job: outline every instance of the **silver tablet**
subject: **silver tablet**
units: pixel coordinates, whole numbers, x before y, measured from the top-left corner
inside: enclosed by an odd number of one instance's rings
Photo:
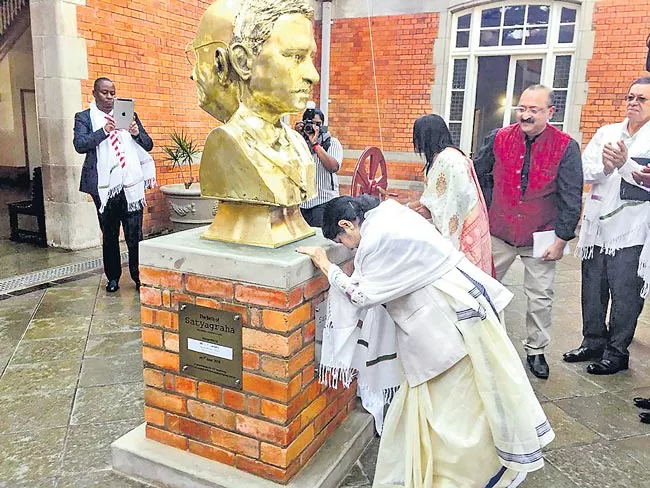
[[[118,98],[114,99],[113,114],[116,129],[124,129],[128,130],[134,118],[134,100],[127,98]]]

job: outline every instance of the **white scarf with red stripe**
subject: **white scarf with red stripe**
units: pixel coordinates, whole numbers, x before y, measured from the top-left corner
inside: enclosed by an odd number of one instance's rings
[[[127,130],[113,130],[108,137],[98,145],[97,152],[98,193],[101,201],[99,212],[103,212],[109,199],[117,195],[123,190],[127,201],[129,212],[138,210],[146,206],[145,195],[145,189],[154,188],[156,184],[155,164],[151,155],[140,146],[132,137]],[[112,113],[108,114],[98,109],[94,100],[90,107],[90,116],[94,132],[103,128],[108,120],[113,120]]]

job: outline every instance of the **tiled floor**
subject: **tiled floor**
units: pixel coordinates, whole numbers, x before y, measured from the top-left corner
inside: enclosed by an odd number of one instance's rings
[[[108,445],[114,440],[143,421],[142,372],[138,296],[126,276],[117,294],[106,294],[102,276],[97,275],[0,301],[0,487],[7,488],[135,488],[144,485],[115,476],[110,470]],[[558,436],[546,452],[546,468],[529,476],[523,486],[530,488],[650,488],[650,426],[638,423],[637,410],[630,401],[635,396],[650,396],[650,311],[644,312],[632,347],[631,370],[611,377],[596,377],[585,374],[584,364],[563,364],[560,355],[580,342],[579,261],[566,257],[559,265],[553,341],[547,355],[551,366],[551,377],[546,381],[530,378]],[[516,297],[506,312],[506,322],[512,338],[523,356],[520,340],[524,334],[525,299],[521,288],[523,269],[517,265],[506,279]],[[370,488],[378,445],[375,439],[341,486],[347,488]]]

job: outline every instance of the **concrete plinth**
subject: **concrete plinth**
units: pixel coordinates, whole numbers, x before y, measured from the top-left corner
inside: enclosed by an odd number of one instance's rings
[[[217,473],[243,471],[282,485],[291,481],[355,410],[355,384],[348,389],[331,389],[318,383],[315,363],[316,309],[325,299],[329,284],[307,257],[295,251],[298,246],[322,246],[332,261],[350,269],[352,255],[341,246],[316,236],[276,249],[271,249],[209,241],[199,238],[206,229],[201,227],[143,242],[140,248],[141,307],[145,392],[145,425],[141,430],[149,441],[164,444],[179,452],[170,458],[194,459],[189,453],[210,459]],[[228,378],[201,374],[193,365],[181,370],[179,351],[189,349],[192,320],[179,324],[179,310],[188,310],[188,304],[231,312],[241,330],[241,346],[237,345],[236,362],[232,355],[222,367],[235,368],[240,373],[228,371]],[[221,347],[222,339],[200,336],[206,347]],[[177,470],[178,484],[165,486],[183,486],[183,468]],[[230,485],[209,484],[197,486],[273,486],[268,484]],[[343,444],[331,449],[345,451],[349,440],[342,434]],[[116,469],[125,464],[123,456],[116,460]],[[190,470],[185,478],[194,479],[194,471]],[[191,460],[178,466],[192,466]]]
[[[179,450],[145,438],[145,425],[143,424],[114,442],[111,447],[113,469],[122,475],[157,486],[171,488],[337,488],[343,479],[374,436],[374,425],[371,415],[362,410],[355,410],[348,417],[334,432],[307,464],[287,485],[281,485],[223,464],[214,462],[191,453]]]

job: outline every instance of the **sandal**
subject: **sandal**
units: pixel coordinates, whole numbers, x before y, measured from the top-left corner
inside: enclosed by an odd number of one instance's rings
[[[645,409],[650,409],[650,398],[637,397],[632,400],[637,407]]]
[[[639,417],[641,422],[646,424],[650,424],[650,413],[646,412],[641,412],[643,413],[639,413]]]

